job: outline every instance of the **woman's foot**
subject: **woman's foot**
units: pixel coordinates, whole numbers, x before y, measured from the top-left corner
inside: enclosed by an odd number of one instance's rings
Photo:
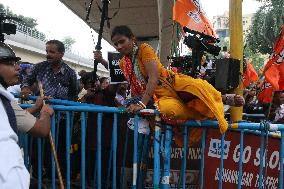
[[[233,94],[224,94],[226,95],[222,95],[222,99],[224,104],[227,105],[239,107],[244,105],[245,104],[245,100],[244,99],[241,95]]]

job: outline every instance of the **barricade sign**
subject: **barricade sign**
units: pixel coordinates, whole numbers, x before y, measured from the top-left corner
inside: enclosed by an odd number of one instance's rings
[[[261,158],[261,136],[252,134],[245,133],[242,160],[242,175],[241,180],[243,189],[248,188],[259,188],[259,171]],[[237,188],[239,171],[240,147],[240,132],[227,132],[225,137],[224,146],[224,165],[222,174],[223,188]],[[218,188],[220,168],[221,150],[221,145],[220,134],[217,130],[209,129],[207,133],[205,152],[204,177],[204,188]],[[279,149],[280,151],[280,139],[269,137],[268,142],[268,147],[264,143],[264,151],[267,156],[266,161],[263,157],[263,171],[262,182],[267,188],[274,189],[278,188],[279,184],[280,156]]]

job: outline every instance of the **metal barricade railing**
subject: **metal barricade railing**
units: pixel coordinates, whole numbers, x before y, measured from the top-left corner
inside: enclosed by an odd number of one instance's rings
[[[264,136],[266,131],[281,131],[281,137],[280,160],[279,188],[283,188],[283,171],[284,145],[283,141],[284,135],[284,125],[279,124],[247,123],[242,122],[234,124],[230,124],[230,130],[239,129],[240,131],[240,153],[238,183],[238,189],[242,187],[240,182],[242,177],[242,163],[243,151],[244,133],[248,130],[257,130],[261,131],[261,140],[260,155],[259,182],[259,188],[263,188],[263,179],[262,181],[263,173],[263,161],[265,161],[264,148]],[[186,152],[188,132],[188,127],[199,128],[203,128],[202,135],[202,154],[200,172],[200,189],[204,188],[203,187],[204,181],[204,163],[205,141],[205,136],[206,128],[218,128],[218,122],[214,121],[201,121],[203,122],[195,121],[189,121],[184,124],[184,153],[182,157],[186,157]],[[170,162],[169,160],[170,158],[167,153],[169,149],[165,149],[164,166],[161,182],[159,184],[159,179],[154,180],[154,187],[170,188],[169,177]],[[224,146],[225,134],[221,134],[221,156],[220,160],[219,189],[223,188],[222,187],[222,177],[223,171],[224,151]],[[185,188],[185,182],[186,158],[184,158],[182,166],[182,188]],[[157,153],[159,147],[157,143],[156,145],[155,162],[159,165],[154,166],[160,168],[159,161],[159,153]],[[166,128],[165,134],[167,139],[171,142],[171,130]],[[160,177],[159,169],[156,169],[154,175],[158,178]],[[159,138],[159,131],[155,133],[155,137]],[[169,146],[166,141],[165,148],[168,148]],[[156,138],[155,142],[158,140]]]
[[[111,156],[109,160],[109,165],[112,159],[112,188],[119,188],[117,184],[117,140],[118,114],[125,113],[125,109],[95,105],[54,99],[49,102],[62,105],[51,105],[56,112],[52,117],[51,132],[56,144],[59,140],[56,131],[56,124],[60,121],[62,112],[65,112],[66,120],[66,171],[66,175],[65,184],[66,188],[71,188],[70,167],[70,150],[72,119],[72,112],[81,112],[81,188],[86,188],[86,113],[92,112],[97,113],[97,146],[96,163],[96,188],[102,188],[102,177],[101,173],[102,169],[101,165],[102,161],[102,140],[101,135],[103,123],[102,118],[103,113],[113,113],[113,125],[111,149]],[[168,125],[164,125],[162,130],[161,122],[158,111],[148,110],[144,110],[146,114],[155,115],[154,142],[154,159],[153,188],[170,188],[170,169],[172,133],[172,126]],[[230,130],[240,130],[240,146],[238,184],[238,189],[242,188],[242,166],[244,138],[244,134],[250,130],[255,131],[260,131],[261,143],[260,150],[259,183],[259,188],[262,188],[263,178],[263,161],[265,161],[265,152],[264,148],[265,138],[269,131],[281,131],[280,159],[279,188],[283,188],[283,168],[284,146],[283,137],[284,139],[284,125],[279,124],[239,122],[230,124]],[[182,167],[180,176],[182,183],[182,188],[185,188],[185,180],[186,162],[188,131],[189,128],[202,128],[201,147],[201,158],[199,184],[200,189],[204,188],[204,166],[206,138],[206,130],[209,128],[218,128],[218,121],[189,121],[184,124],[184,145]],[[137,188],[141,183],[138,179],[140,177],[139,165],[142,159],[137,155],[141,153],[138,148],[138,115],[134,115],[134,123],[133,169],[132,188]],[[42,188],[42,139],[37,138],[37,174],[38,188]],[[221,137],[220,155],[219,182],[218,187],[222,189],[224,160],[224,147],[225,133]],[[28,140],[27,136],[21,136],[24,149],[24,158],[26,166],[30,168],[31,161],[28,157]],[[56,188],[55,161],[51,153],[52,188]],[[163,168],[161,171],[160,158],[160,152],[161,146],[163,149]],[[22,104],[23,109],[29,107],[29,104]],[[164,139],[161,138],[161,132],[164,132]],[[164,144],[160,141],[164,140]]]

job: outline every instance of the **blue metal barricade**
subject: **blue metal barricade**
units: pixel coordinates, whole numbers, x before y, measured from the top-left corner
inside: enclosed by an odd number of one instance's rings
[[[103,188],[102,173],[102,161],[108,161],[102,158],[102,145],[105,141],[102,137],[102,127],[104,127],[102,117],[104,113],[113,113],[113,118],[111,150],[111,156],[109,160],[112,164],[112,188],[116,188],[120,185],[117,184],[117,140],[118,118],[121,113],[125,113],[125,109],[121,109],[113,107],[108,107],[85,104],[80,103],[53,99],[49,102],[55,102],[52,106],[56,113],[52,118],[51,132],[56,144],[61,139],[55,136],[58,129],[59,123],[64,114],[66,121],[65,129],[66,135],[66,147],[65,145],[66,155],[66,169],[61,171],[65,173],[65,185],[67,189],[71,188],[71,160],[70,156],[71,138],[71,134],[74,122],[73,112],[79,112],[81,121],[81,168],[80,172],[81,182],[81,188],[86,188],[86,170],[91,168],[86,166],[86,114],[92,112],[97,113],[97,136],[97,140],[96,159],[92,160],[96,162],[96,188]],[[153,110],[149,113],[155,116],[155,124],[153,138],[154,153],[153,178],[153,188],[170,188],[170,176],[171,146],[173,134],[171,125],[165,125],[162,127],[159,113]],[[238,180],[237,189],[242,188],[242,168],[243,164],[242,160],[244,148],[244,135],[248,130],[261,132],[259,175],[258,186],[262,188],[264,168],[266,160],[265,145],[269,132],[276,131],[281,132],[280,157],[279,188],[283,188],[283,168],[284,146],[283,137],[284,139],[284,125],[278,124],[238,122],[230,125],[230,130],[240,130],[240,150],[238,166]],[[209,128],[214,129],[218,129],[218,121],[189,121],[184,124],[184,145],[182,166],[180,175],[180,179],[182,188],[186,188],[186,174],[187,164],[186,160],[187,148],[187,142],[190,128],[202,128],[201,147],[201,154],[199,188],[204,188],[204,167],[206,139],[206,130]],[[134,121],[134,130],[133,163],[132,188],[138,188],[142,181],[137,181],[142,178],[140,171],[141,157],[137,154],[143,154],[141,150],[137,145],[144,142],[138,142],[138,121],[139,116],[135,114]],[[42,139],[37,139],[37,176],[38,188],[42,188],[43,156],[42,144]],[[226,136],[224,133],[221,137],[221,144],[218,149],[220,152],[219,182],[218,187],[222,189],[223,183],[224,153]],[[28,167],[33,163],[31,160],[31,154],[28,155],[28,140],[27,136],[23,136],[21,141],[24,148],[24,155],[25,163]],[[51,153],[51,170],[52,174],[51,183],[52,188],[56,188],[56,180],[55,163],[53,155]],[[162,153],[163,159],[163,163],[162,170],[160,163]],[[31,105],[25,104],[22,104],[23,109]],[[44,154],[45,159],[48,154]]]

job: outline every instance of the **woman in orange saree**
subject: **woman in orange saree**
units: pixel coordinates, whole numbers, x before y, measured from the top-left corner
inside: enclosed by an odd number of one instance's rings
[[[157,108],[160,112],[162,118],[166,121],[170,122],[192,120],[217,119],[219,123],[220,132],[223,133],[227,130],[228,124],[224,117],[223,101],[226,101],[226,96],[222,96],[217,90],[206,81],[201,79],[195,79],[187,75],[179,74],[167,69],[162,65],[153,48],[149,45],[144,43],[139,46],[136,45],[134,36],[131,30],[126,26],[118,26],[113,29],[111,36],[111,39],[117,51],[118,51],[124,55],[119,64],[124,75],[130,86],[132,96],[136,96],[141,95],[142,97],[139,103],[130,104],[127,108],[128,112],[133,113],[147,107],[146,106],[154,95],[154,101]],[[196,129],[191,133],[189,141],[190,140],[194,141],[199,139],[201,135],[201,129]],[[178,143],[182,142],[182,137],[176,142]],[[238,98],[236,102],[238,104]]]

